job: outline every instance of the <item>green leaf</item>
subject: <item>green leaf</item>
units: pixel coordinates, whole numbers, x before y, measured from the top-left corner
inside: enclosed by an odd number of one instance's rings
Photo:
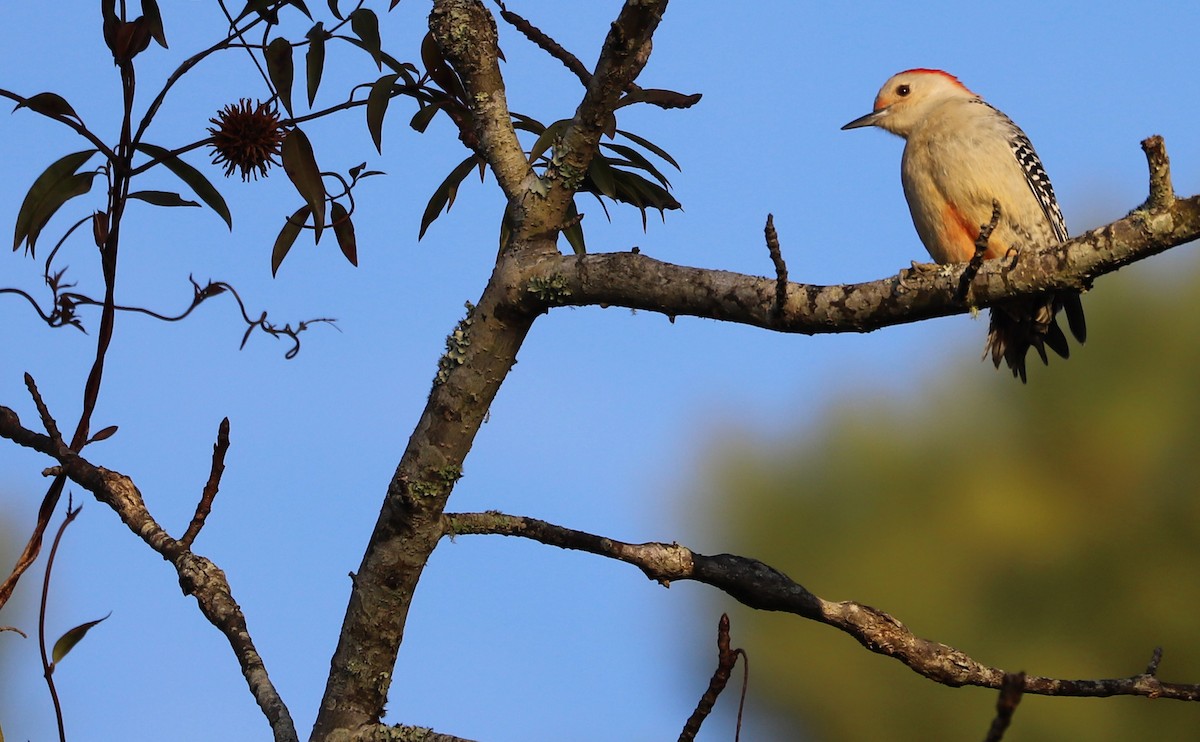
[[[136,148],[158,161],[190,187],[200,200],[214,210],[232,230],[232,218],[228,207],[223,197],[206,177],[197,170],[162,147],[146,143],[139,143]]]
[[[81,119],[67,101],[61,96],[52,92],[44,92],[35,95],[16,105],[13,110],[14,112],[21,108],[26,108],[37,113],[50,117],[68,116],[82,123]]]
[[[282,36],[271,41],[267,46],[265,53],[268,75],[285,108],[290,116],[294,115],[292,105],[292,91],[294,79],[294,73],[293,50],[291,44]]]
[[[581,222],[578,218],[578,214],[577,207],[572,199],[565,214],[567,221],[570,225],[562,230],[562,233],[572,247],[573,251],[576,255],[582,255],[586,253],[586,247]]]
[[[381,142],[383,121],[392,96],[392,91],[399,74],[393,73],[381,77],[371,86],[366,105],[366,120],[367,126],[377,151],[381,153]]]
[[[670,187],[670,181],[642,154],[633,148],[622,145],[607,143],[601,143],[601,148],[606,148],[623,156],[627,159],[629,166],[645,170],[655,177],[664,187]]]
[[[158,6],[156,0],[142,0],[141,4],[143,17],[150,33],[152,38],[164,48],[168,48],[164,30],[160,11]]]
[[[570,119],[562,119],[552,123],[543,130],[529,152],[529,160],[532,164],[538,157],[551,148],[562,132],[570,122]]]
[[[199,207],[200,203],[182,198],[180,194],[173,192],[150,190],[144,190],[130,193],[127,198],[141,200],[156,206],[171,207]]]
[[[14,232],[14,252],[24,239],[31,250],[38,233],[52,214],[66,201],[64,194],[78,186],[78,181],[73,181],[77,171],[97,150],[89,149],[64,156],[49,166],[32,184],[19,210]]]
[[[358,263],[356,248],[356,239],[353,224],[347,211],[340,203],[335,201],[332,205],[331,214],[331,225],[342,253],[353,266],[357,267]]]
[[[514,129],[526,131],[540,136],[547,127],[531,117],[514,112],[509,113],[512,117]]]
[[[350,14],[351,28],[354,33],[363,43],[372,56],[377,65],[377,69],[382,69],[382,53],[378,19],[374,12],[366,8],[359,8]]]
[[[109,617],[111,613],[102,618],[87,622],[71,629],[63,634],[55,643],[52,650],[52,662],[56,665],[82,640],[89,630]]]
[[[623,136],[653,153],[670,164],[678,170],[682,170],[679,165],[666,151],[644,138],[627,131],[617,129],[617,132]]]
[[[309,47],[306,56],[307,90],[309,106],[313,106],[323,72],[325,56],[325,44],[328,34],[324,29],[322,22],[317,22],[305,36],[309,41]]]
[[[284,169],[300,194],[305,199],[313,215],[315,239],[318,244],[325,221],[325,192],[321,176],[311,144],[307,136],[296,126],[287,132],[281,148],[281,158]]]
[[[600,193],[611,198],[616,199],[615,169],[598,153],[592,160],[589,166],[588,174],[592,182]]]
[[[289,217],[277,237],[273,246],[271,260],[271,266],[272,276],[275,277],[278,269],[300,233],[310,213],[310,206],[304,205]]]
[[[471,155],[455,167],[433,194],[422,216],[418,239],[422,239],[428,227],[438,218],[443,209],[448,212],[453,203],[459,186],[463,180],[479,162],[479,156]]]
[[[410,122],[411,128],[420,133],[425,132],[434,115],[445,106],[442,102],[438,102],[428,104],[420,108],[413,116]]]

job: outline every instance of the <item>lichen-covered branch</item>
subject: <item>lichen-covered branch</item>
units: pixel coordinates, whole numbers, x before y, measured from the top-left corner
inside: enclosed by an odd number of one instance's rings
[[[439,0],[434,3],[429,22],[435,40],[462,80],[468,94],[481,155],[486,159],[502,190],[510,200],[518,199],[535,186],[537,179],[516,136],[507,104],[504,82],[499,67],[497,33],[494,19],[479,0]]]
[[[829,601],[819,597],[781,572],[757,560],[729,554],[702,555],[676,543],[631,544],[525,517],[487,511],[486,513],[445,513],[443,520],[446,535],[485,534],[519,536],[561,548],[579,550],[629,563],[640,568],[647,577],[665,586],[674,581],[693,580],[715,587],[753,609],[787,612],[828,625],[850,635],[870,651],[897,659],[919,674],[947,686],[977,686],[1000,689],[1005,683],[1006,672],[983,664],[958,649],[917,636],[900,621],[878,609],[852,601]],[[1146,672],[1123,678],[1091,680],[1066,680],[1029,675],[1024,678],[1023,692],[1042,695],[1095,697],[1125,695],[1200,701],[1200,684],[1164,683],[1157,678],[1157,665],[1152,663]]]

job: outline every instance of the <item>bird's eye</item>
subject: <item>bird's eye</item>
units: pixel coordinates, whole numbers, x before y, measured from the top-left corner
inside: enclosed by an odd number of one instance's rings
[[[906,84],[901,84],[896,89],[896,94],[901,97],[907,96],[911,91],[910,86]]]

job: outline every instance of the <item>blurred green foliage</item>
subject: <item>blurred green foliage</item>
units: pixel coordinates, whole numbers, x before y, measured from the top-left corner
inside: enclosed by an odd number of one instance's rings
[[[1143,672],[1156,644],[1166,650],[1159,675],[1165,681],[1200,683],[1200,271],[1189,256],[1186,269],[1169,277],[1134,268],[1102,283],[1084,299],[1092,336],[1070,361],[1031,366],[1028,387],[967,358],[898,400],[863,389],[831,406],[825,418],[808,425],[800,438],[781,444],[741,439],[717,459],[706,479],[727,550],[764,560],[828,600],[854,599],[887,611],[921,636],[945,642],[1001,669],[1064,678],[1122,677]],[[968,740],[984,738],[997,696],[991,689],[941,687],[830,628],[783,614],[759,613],[740,607],[732,612],[734,639],[750,651],[752,696],[795,722],[796,737],[820,740]],[[1200,705],[1140,698],[1078,699],[1025,696],[1006,741],[1193,739],[1200,737]]]

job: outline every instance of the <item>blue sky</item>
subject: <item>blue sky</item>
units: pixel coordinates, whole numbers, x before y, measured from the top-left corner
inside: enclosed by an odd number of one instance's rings
[[[359,111],[306,127],[323,168],[344,170],[363,161],[389,173],[358,188],[359,269],[346,264],[329,238],[315,248],[301,239],[274,280],[269,274],[270,243],[299,200],[281,171],[258,183],[227,181],[197,153],[189,159],[215,180],[233,209],[233,233],[209,211],[134,208],[126,225],[120,293],[123,302],[175,309],[189,297],[188,275],[231,281],[251,306],[281,321],[336,316],[339,329],[311,329],[298,359],[285,361],[283,344],[256,335],[241,352],[234,305],[217,299],[186,322],[169,326],[130,316],[118,326],[95,427],[118,423],[119,435],[88,450],[92,460],[133,476],[158,520],[178,535],[186,524],[205,478],[218,421],[230,417],[233,440],[221,493],[196,549],[225,568],[268,668],[303,733],[312,725],[354,570],[389,478],[425,400],[445,336],[480,292],[491,267],[502,206],[493,182],[466,181],[454,209],[416,242],[420,214],[432,189],[464,155],[448,123],[439,119],[423,137],[407,128],[412,107],[398,99],[385,126],[383,157],[376,156]],[[765,215],[773,211],[794,281],[840,283],[880,278],[924,257],[897,182],[901,141],[877,131],[840,132],[840,125],[868,111],[878,86],[894,71],[917,66],[946,68],[1021,124],[1043,157],[1073,234],[1119,217],[1146,197],[1142,137],[1164,134],[1180,194],[1200,192],[1195,30],[1200,11],[1193,3],[1062,4],[865,3],[852,8],[789,3],[677,3],[669,8],[641,84],[705,94],[693,110],[624,109],[619,123],[667,148],[684,167],[672,179],[685,210],[642,228],[636,212],[615,211],[611,225],[589,199],[579,201],[592,251],[640,249],[665,261],[765,275],[772,271],[761,237]],[[710,554],[727,548],[703,501],[691,493],[700,465],[731,429],[768,437],[818,433],[822,413],[856,389],[901,396],[935,382],[939,365],[980,351],[985,325],[958,317],[859,336],[809,338],[617,308],[557,310],[537,322],[465,465],[451,510],[502,509],[630,541],[675,540]],[[500,537],[465,537],[439,547],[419,587],[393,685],[389,719],[486,740],[652,740],[675,736],[712,671],[712,631],[723,600],[701,586],[678,584],[665,591],[628,566]],[[70,655],[56,676],[74,741],[100,740],[143,737],[265,739],[269,734],[225,643],[177,588],[174,573],[100,505],[75,491],[86,507],[62,546],[50,616],[51,633],[112,611],[112,617]],[[68,0],[54,16],[26,3],[2,11],[11,34],[0,50],[0,87],[27,94],[54,89],[107,138],[115,128],[117,82],[100,39],[95,4]],[[0,296],[0,402],[35,420],[21,374],[31,372],[61,423],[73,425],[94,337],[43,328],[16,298]],[[197,69],[167,103],[149,141],[172,147],[202,136],[210,115],[233,99],[267,94],[243,54],[229,54]],[[502,25],[510,107],[547,123],[571,115],[580,93],[576,78]],[[68,131],[19,111],[1,120],[6,176],[0,182],[0,224],[12,224],[24,192],[49,161],[82,147]],[[0,723],[10,739],[49,739],[54,722],[32,641],[0,634]],[[26,535],[44,486],[42,457],[0,445],[0,552],[6,567]],[[153,48],[140,58],[140,89],[154,91],[167,71],[221,30],[210,2],[162,3],[170,51]],[[512,2],[507,3],[591,63],[619,3]],[[399,58],[415,58],[429,4],[407,0],[381,21],[385,47]],[[351,84],[378,76],[365,57],[334,47],[318,103],[334,103]],[[40,574],[35,568],[1,622],[32,629]],[[38,263],[0,250],[0,284],[36,288]],[[88,245],[80,240],[64,253],[82,289],[97,286]],[[1191,259],[1181,251],[1118,275],[1165,273]],[[746,738],[789,737],[752,715]],[[702,738],[729,739],[729,720],[713,720]],[[176,189],[172,175],[150,175],[144,187]],[[43,250],[70,219],[59,218],[46,228]]]

